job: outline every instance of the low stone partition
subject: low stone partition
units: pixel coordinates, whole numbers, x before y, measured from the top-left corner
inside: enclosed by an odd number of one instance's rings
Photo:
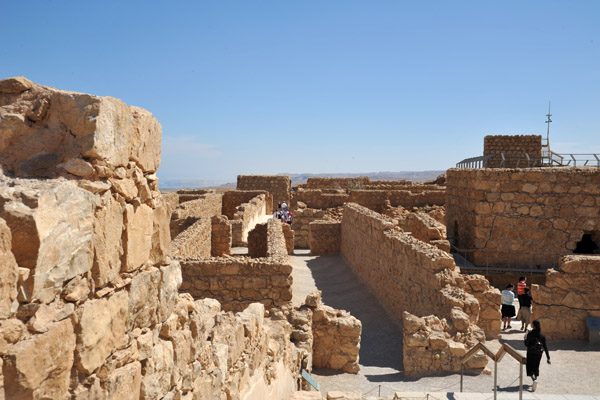
[[[171,237],[175,238],[179,234],[196,222],[201,217],[211,217],[217,215],[221,215],[222,207],[222,193],[207,192],[200,195],[194,195],[194,199],[181,202],[172,212],[170,225]]]
[[[232,238],[233,246],[245,246],[247,243],[248,233],[254,228],[257,223],[265,217],[266,203],[266,197],[264,194],[260,194],[247,202],[237,207],[232,220]]]
[[[273,197],[273,206],[286,202],[290,205],[291,197],[291,181],[289,175],[238,175],[237,180],[237,190],[264,190],[270,192]]]
[[[228,217],[230,220],[234,218],[234,214],[238,211],[237,208],[241,205],[250,201],[254,198],[262,194],[265,195],[265,213],[268,215],[273,213],[273,196],[269,191],[263,190],[229,190],[223,193],[222,202],[222,214]]]
[[[322,304],[319,300],[318,304],[308,305],[313,309],[312,320],[313,352],[312,362],[314,367],[341,371],[356,374],[359,372],[359,357],[360,343],[362,328],[362,323],[348,312],[343,310],[337,310]]]
[[[450,253],[450,243],[446,239],[446,227],[426,213],[422,212],[411,212],[404,217],[398,219],[399,225],[405,232],[409,232],[412,236],[422,241],[433,245],[446,252]]]
[[[277,219],[270,219],[265,223],[256,225],[254,229],[248,234],[248,255],[255,258],[266,257],[286,257],[288,254],[288,250],[286,245],[286,241],[283,230],[283,223]]]
[[[232,227],[226,216],[222,215],[223,216],[213,216],[211,219],[211,255],[215,257],[220,257],[231,254],[232,240]]]
[[[212,246],[212,222],[210,217],[201,217],[196,220],[197,221],[174,238],[171,244],[171,250],[170,255],[175,258],[208,258],[211,256]]]
[[[398,229],[396,221],[356,204],[349,203],[344,206],[342,225],[342,236],[341,253],[358,277],[363,280],[398,323],[402,324],[405,311],[415,315],[433,315],[441,320],[445,320],[449,327],[449,340],[467,345],[485,340],[485,336],[492,337],[498,335],[497,331],[484,332],[478,324],[481,310],[481,306],[476,297],[465,290],[467,283],[449,254],[417,239]],[[404,361],[410,365],[413,359],[423,351],[434,352],[426,345],[417,353],[410,351],[411,345],[405,345]],[[409,372],[417,374],[439,371],[440,364],[423,365]],[[500,292],[490,288],[488,295],[495,299],[494,304],[500,304]],[[482,288],[490,284],[481,276],[471,275],[469,279],[481,282]],[[410,341],[409,336],[418,334],[406,332],[404,341]],[[483,324],[486,329],[494,329],[493,325]],[[500,315],[497,309],[497,320]],[[428,336],[422,340],[430,340]]]
[[[308,178],[306,184],[300,186],[300,187],[312,189],[339,189],[348,190],[361,188],[371,182],[368,176],[362,176],[364,177],[340,178],[316,177]]]
[[[309,241],[310,251],[312,255],[327,254],[337,254],[340,252],[341,240],[341,222],[335,221],[329,221],[320,220],[309,223]]]
[[[292,230],[290,225],[286,223],[284,223],[282,227],[285,240],[286,247],[288,255],[292,255],[294,252],[294,231]]]
[[[181,189],[176,191],[176,195],[177,193],[179,203],[181,203],[189,201],[203,198],[207,194],[211,193],[215,193],[215,191],[210,189]]]
[[[303,208],[301,209],[297,209],[294,213],[293,223],[294,233],[294,247],[301,249],[309,249],[309,241],[310,223],[318,220],[322,220],[325,215],[325,211],[320,209]]]
[[[290,304],[292,296],[291,288],[292,280],[292,266],[286,258],[260,259],[244,257],[216,258],[201,260],[194,260],[190,259],[180,260],[182,269],[183,281],[180,291],[190,293],[195,299],[212,298],[216,299],[221,303],[224,310],[231,311],[241,311],[251,303],[260,302],[268,309]]]
[[[435,205],[445,205],[445,188],[418,188],[416,192],[409,190],[350,190],[347,192],[341,190],[331,193],[324,189],[300,189],[295,192],[295,201],[304,203],[308,208],[323,209],[339,207],[348,202],[356,203],[375,211],[382,212],[389,205],[396,207],[401,206],[406,208],[430,206]]]
[[[549,269],[546,273],[546,285],[532,285],[531,289],[533,301],[533,318],[540,320],[543,333],[550,339],[556,340],[563,339],[587,339],[588,333],[586,322],[586,317],[593,317],[600,318],[600,256],[573,255],[562,257],[557,269]]]

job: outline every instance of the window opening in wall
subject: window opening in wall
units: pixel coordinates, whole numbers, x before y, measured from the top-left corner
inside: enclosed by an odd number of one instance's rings
[[[600,254],[600,248],[594,240],[595,237],[596,241],[600,235],[600,233],[594,235],[590,233],[585,233],[582,238],[577,244],[575,249],[573,253],[576,254]]]

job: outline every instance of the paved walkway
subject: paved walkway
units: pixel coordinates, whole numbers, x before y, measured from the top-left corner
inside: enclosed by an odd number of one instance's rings
[[[292,302],[297,305],[303,301],[307,294],[316,289],[322,290],[324,303],[335,308],[348,310],[363,323],[360,356],[361,372],[357,375],[314,369],[312,375],[320,382],[322,394],[335,390],[362,392],[365,396],[393,396],[395,392],[455,392],[455,400],[462,399],[466,394],[459,396],[460,374],[448,374],[412,379],[402,374],[402,332],[392,321],[367,287],[358,280],[340,256],[310,256],[307,250],[296,250],[292,257],[294,283]],[[536,394],[530,392],[531,379],[524,377],[524,389],[530,393],[526,399],[534,399],[542,395],[549,400],[565,400],[564,395],[595,395],[600,400],[600,348],[592,347],[583,341],[550,342],[552,366],[542,362]],[[506,356],[498,365],[498,382],[500,398],[518,399],[519,381],[519,365],[510,357]],[[475,400],[482,400],[493,393],[493,375],[483,375],[476,376],[466,376],[464,382],[464,392],[479,394],[484,393],[483,397],[469,397]],[[502,339],[524,353],[523,338],[524,334],[518,330],[521,322],[513,321],[513,330],[502,334]],[[500,341],[486,342],[493,351],[499,349]],[[493,361],[487,367],[493,371]]]

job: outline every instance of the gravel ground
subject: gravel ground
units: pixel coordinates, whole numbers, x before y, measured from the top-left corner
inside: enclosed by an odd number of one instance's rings
[[[360,360],[361,372],[356,375],[324,370],[313,370],[312,375],[320,382],[322,394],[334,390],[357,391],[369,396],[390,396],[397,392],[458,392],[460,388],[460,374],[449,374],[412,379],[404,376],[402,372],[402,332],[379,304],[370,290],[358,280],[340,256],[310,256],[307,250],[296,250],[292,258],[293,268],[293,304],[300,304],[311,290],[322,290],[324,303],[332,307],[349,311],[362,322],[363,328],[361,340]],[[536,394],[561,394],[600,395],[600,346],[591,347],[586,341],[561,341],[548,343],[551,351],[552,365],[547,365],[543,358]],[[509,356],[505,356],[498,364],[498,391],[505,394],[514,393],[517,399],[519,387],[519,364]],[[502,339],[486,342],[493,351],[498,349],[502,340],[524,353],[523,332],[519,331],[520,322],[514,321],[512,330],[502,333]],[[464,376],[464,392],[491,393],[493,389],[493,375]],[[531,391],[531,379],[524,375],[524,390]],[[489,361],[488,369],[493,372],[493,362]]]

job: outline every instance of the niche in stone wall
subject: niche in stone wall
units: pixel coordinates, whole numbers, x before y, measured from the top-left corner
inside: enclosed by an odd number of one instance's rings
[[[587,232],[583,234],[581,241],[578,242],[574,251],[572,252],[575,254],[600,254],[600,248],[599,244],[600,240],[600,232]]]

